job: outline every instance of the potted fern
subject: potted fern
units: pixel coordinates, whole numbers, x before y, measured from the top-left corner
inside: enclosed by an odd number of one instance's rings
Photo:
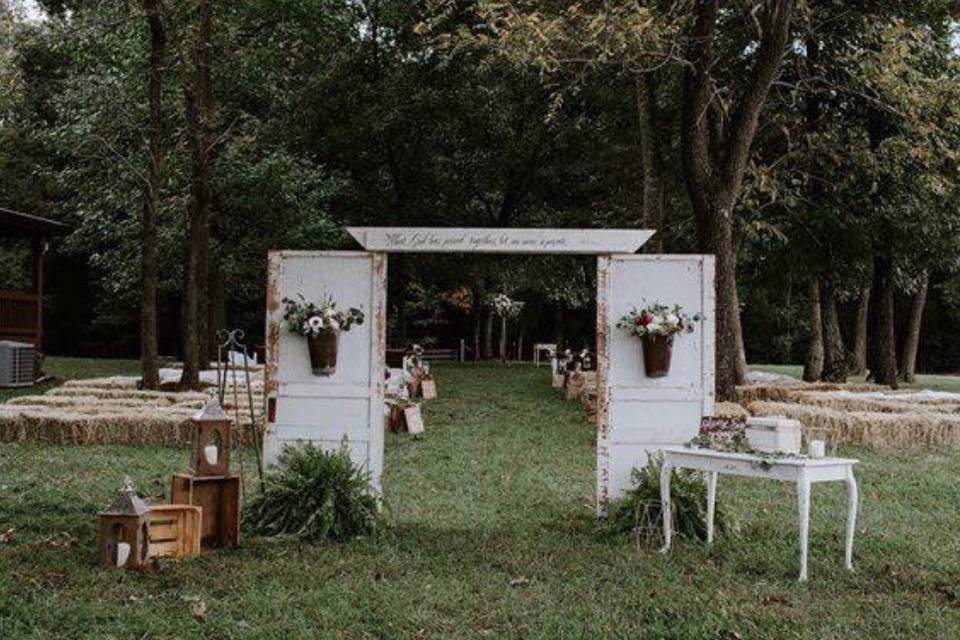
[[[354,325],[361,325],[364,320],[364,312],[357,308],[351,308],[345,312],[338,309],[335,301],[329,296],[318,303],[307,301],[301,293],[298,300],[285,298],[283,319],[291,333],[306,337],[312,372],[316,376],[331,376],[336,372],[340,333],[349,331]]]
[[[625,330],[631,335],[640,339],[643,355],[644,366],[646,375],[651,378],[665,377],[669,373],[672,357],[672,348],[675,336],[680,333],[692,333],[694,323],[702,319],[699,314],[687,315],[679,304],[668,305],[656,303],[642,308],[634,308],[619,321],[617,326]]]

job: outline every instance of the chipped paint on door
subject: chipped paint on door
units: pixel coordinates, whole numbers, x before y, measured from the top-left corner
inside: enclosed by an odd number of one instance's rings
[[[713,414],[714,396],[714,257],[699,255],[615,255],[598,258],[598,422],[597,447],[597,501],[600,514],[607,501],[621,497],[631,485],[631,470],[646,465],[648,452],[654,452],[662,446],[684,444],[698,433],[701,416]],[[632,309],[658,302],[666,304],[680,303],[688,313],[704,315],[692,334],[680,334],[675,339],[670,373],[664,378],[649,378],[644,374],[640,341],[615,326],[618,320]]]
[[[373,491],[380,492],[383,463],[383,413],[386,306],[386,258],[385,254],[362,252],[317,252],[281,251],[270,254],[268,263],[266,372],[265,392],[268,418],[264,439],[264,459],[267,464],[275,462],[285,445],[310,442],[329,450],[346,446],[354,462],[369,472]],[[282,300],[302,295],[309,300],[319,300],[331,295],[340,308],[358,307],[365,311],[366,321],[341,335],[336,373],[328,377],[312,375],[305,338],[290,332],[283,324]]]

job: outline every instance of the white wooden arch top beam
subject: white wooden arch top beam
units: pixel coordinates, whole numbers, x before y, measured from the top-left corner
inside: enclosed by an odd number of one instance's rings
[[[417,227],[347,227],[347,231],[368,251],[379,252],[558,254],[633,254],[653,236],[654,230],[622,229],[559,229],[537,228],[439,228]]]

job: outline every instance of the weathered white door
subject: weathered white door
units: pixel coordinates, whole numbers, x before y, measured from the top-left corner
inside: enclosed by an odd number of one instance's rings
[[[598,510],[608,501],[620,497],[631,485],[631,469],[646,465],[648,451],[654,452],[663,446],[682,444],[697,435],[701,416],[713,414],[714,394],[714,256],[686,255],[614,255],[598,257],[598,425],[597,462]],[[679,334],[674,342],[671,370],[666,377],[654,379],[645,376],[640,341],[615,325],[633,308],[658,302],[666,304],[680,303],[689,314],[699,313],[704,317],[691,334]]]
[[[346,442],[353,460],[369,472],[373,491],[379,492],[383,465],[383,416],[386,297],[386,254],[363,252],[322,252],[280,251],[269,255],[267,295],[267,339],[265,389],[268,417],[264,439],[264,459],[267,464],[275,462],[284,445],[310,442],[329,450],[341,447]],[[314,302],[331,295],[340,308],[360,307],[366,316],[363,324],[341,334],[336,372],[328,377],[314,376],[311,371],[306,339],[291,333],[282,321],[284,298],[295,298],[300,294]]]

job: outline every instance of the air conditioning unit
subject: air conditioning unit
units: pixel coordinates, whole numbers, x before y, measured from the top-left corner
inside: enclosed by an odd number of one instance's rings
[[[33,346],[29,344],[10,341],[0,341],[0,387],[26,387],[34,384],[35,355]]]

